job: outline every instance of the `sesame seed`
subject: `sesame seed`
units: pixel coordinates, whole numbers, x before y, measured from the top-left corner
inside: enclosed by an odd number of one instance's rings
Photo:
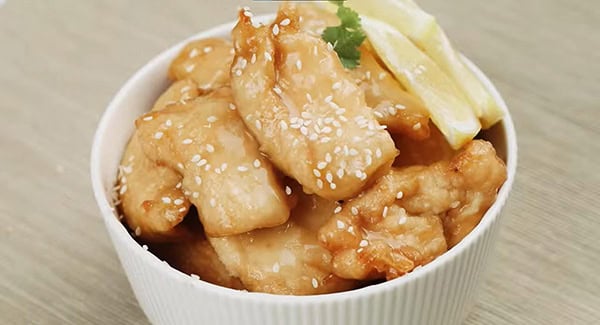
[[[380,79],[378,80],[382,80],[386,77],[386,73],[385,72],[381,72],[378,77]]]
[[[326,143],[330,141],[332,139],[329,137],[323,137],[320,142],[322,143]]]
[[[145,121],[151,121],[153,118],[153,116],[147,116],[142,119]]]
[[[147,251],[148,250],[148,246],[145,244],[141,246],[143,247],[142,248]]]
[[[384,116],[381,112],[377,111],[373,111],[373,113],[376,117],[381,118],[385,117]]]
[[[328,96],[324,99],[325,103],[329,103],[332,102],[333,98],[333,97],[334,96],[330,95]]]
[[[268,61],[272,61],[272,57],[270,53],[266,52],[265,51],[264,56],[267,62]]]
[[[335,190],[337,187],[338,186],[334,183],[330,183],[330,189]]]
[[[283,130],[287,130],[288,128],[288,127],[287,123],[283,120],[281,120],[279,124],[282,131]]]
[[[255,53],[254,52],[251,58],[251,64],[254,64],[255,63],[257,58]]]
[[[182,143],[183,144],[187,144],[185,145],[190,144],[193,142],[192,139],[187,138],[183,140]]]
[[[273,87],[273,91],[279,95],[283,94],[282,93],[282,91],[278,86],[274,86],[276,87]]]
[[[206,164],[204,169],[206,170],[204,171],[209,171],[211,167],[211,165],[210,164]]]
[[[207,118],[207,122],[212,123],[217,121],[217,117],[213,116],[210,116]]]
[[[381,158],[382,156],[382,152],[380,148],[377,148],[375,154],[377,158]]]
[[[327,163],[325,162],[320,162],[317,164],[317,168],[320,170],[324,169],[325,167],[326,169]]]
[[[214,172],[217,174],[221,174],[222,171],[220,171],[222,170],[218,167],[214,169]]]
[[[305,136],[308,135],[308,129],[306,127],[302,126],[300,129],[301,133]]]
[[[361,181],[363,181],[368,177],[366,172],[363,172],[360,178]]]
[[[346,226],[344,222],[340,220],[337,220],[336,224],[338,229],[344,229]],[[340,208],[341,211],[341,207],[337,207],[336,209],[337,211],[337,208]],[[338,212],[333,211],[336,213]]]
[[[341,89],[342,85],[342,83],[338,81],[339,82],[337,82],[332,85],[332,89],[334,90]]]
[[[404,192],[400,191],[396,194],[396,199],[402,199],[404,194],[402,193]]]
[[[221,168],[222,171],[225,171],[227,169],[228,165],[227,163],[222,163],[220,168]]]
[[[251,17],[254,15],[249,11],[244,11],[243,15],[247,17]]]
[[[194,197],[192,198],[198,198],[199,196],[199,192],[193,192],[192,196]]]
[[[355,173],[355,175],[357,178],[361,178],[362,174],[363,173],[359,170],[356,170]]]
[[[216,200],[213,198],[211,198],[209,202],[210,206],[214,208],[216,205]]]
[[[415,130],[419,130],[421,128],[421,124],[422,123],[418,122],[417,123],[413,125],[412,129]]]
[[[339,168],[336,174],[338,177],[339,178],[341,179],[344,175],[344,171],[341,167],[340,170]]]
[[[333,51],[334,48],[333,43],[332,45],[329,41],[327,44],[327,47],[329,51]]]
[[[236,110],[236,105],[232,103],[229,103],[229,109],[233,111],[234,110]]]
[[[185,211],[187,210],[186,207],[183,207],[178,210],[180,213],[186,212]]]
[[[261,163],[259,159],[255,159],[253,163],[253,165],[255,168],[259,168],[261,165]]]
[[[338,146],[337,145],[334,149],[334,154],[338,154],[341,150],[342,149]]]
[[[242,75],[242,71],[238,69],[238,70],[235,71],[236,76],[241,76]]]
[[[180,93],[183,93],[181,94],[188,92],[191,88],[191,86],[187,85],[189,86],[186,86],[180,89]]]
[[[387,108],[389,109],[387,109],[390,115],[396,115],[397,111],[397,109],[395,107],[391,106],[389,107]]]
[[[275,35],[278,35],[279,33],[279,26],[276,24],[275,24],[272,29],[272,33]]]
[[[199,53],[199,51],[195,48],[194,48],[189,52],[188,57],[191,58],[196,57]]]
[[[403,105],[401,104],[396,104],[394,107],[399,110],[403,110],[407,108]]]
[[[316,56],[318,55],[318,49],[316,45],[313,47],[313,55]],[[302,18],[301,16],[300,18]]]
[[[201,159],[197,164],[198,167],[202,167],[203,165],[207,164],[207,160],[205,159]]]
[[[182,183],[180,182],[178,182],[175,187],[176,189],[180,189],[182,187]]]
[[[209,144],[206,144],[206,150],[210,153],[214,152],[214,150],[215,150],[213,145]]]
[[[260,120],[256,120],[255,123],[255,127],[259,130],[263,129],[262,128],[262,125]]]
[[[336,214],[342,211],[342,207],[341,206],[337,206],[334,210],[335,215]],[[338,223],[338,227],[339,229],[339,225]],[[339,220],[338,222],[340,222]]]
[[[360,252],[364,251],[364,248],[360,248],[359,249],[358,248],[356,252],[358,253],[362,253]]]
[[[341,115],[345,113],[346,111],[346,109],[342,108],[338,109],[337,108],[336,113],[337,115]]]
[[[313,100],[311,95],[308,93],[306,93],[306,97],[309,103],[312,103]]]
[[[201,177],[200,176],[196,176],[194,177],[196,184],[201,185],[202,181]]]
[[[184,169],[184,165],[181,163],[177,163],[177,167],[180,169]]]
[[[120,190],[119,193],[121,195],[125,194],[127,190],[127,185],[123,185]]]
[[[272,271],[275,273],[278,273],[280,269],[280,267],[279,263],[275,262],[277,263],[274,263],[272,267]]]
[[[365,160],[366,166],[370,166],[372,163],[372,156],[368,155],[365,158]]]
[[[240,58],[238,62],[239,64],[239,68],[242,70],[246,68],[247,64],[247,60],[244,58]]]
[[[297,60],[296,62],[296,66],[298,70],[301,70],[302,68],[302,64],[301,60]]]
[[[371,71],[367,71],[365,74],[366,79],[369,80],[371,79]]]
[[[289,186],[285,186],[285,192],[288,196],[292,194],[292,190]]]
[[[172,202],[176,205],[180,205],[183,204],[184,201],[181,199],[176,199]]]
[[[200,277],[196,274],[190,274],[190,277],[195,280],[200,280]]]
[[[171,203],[171,199],[168,197],[162,197],[161,199],[164,204],[169,204]]]
[[[460,207],[460,201],[454,201],[450,206],[450,208],[454,209],[458,207],[459,205]]]
[[[354,229],[353,226],[349,226],[351,227],[348,227],[347,231],[350,233],[353,233]]]
[[[301,113],[301,117],[304,119],[308,119],[312,118],[312,115],[308,112],[304,111]],[[310,96],[310,94],[307,94],[307,96]]]
[[[327,172],[326,177],[326,179],[330,184],[333,180],[333,174],[332,176],[331,172]]]
[[[407,221],[407,217],[405,216],[401,216],[398,220],[398,224],[401,225],[406,223]]]
[[[189,65],[185,67],[185,71],[189,73],[193,71],[194,67],[193,63],[192,65]]]
[[[316,184],[319,189],[322,189],[323,187],[323,181],[321,179],[317,179]]]
[[[336,135],[337,137],[341,137],[343,134],[343,130],[340,128],[336,130]]]
[[[321,177],[321,174],[319,170],[317,169],[313,169],[313,174],[317,177]]]
[[[239,166],[238,165],[237,170],[241,172],[245,172],[249,170],[248,169],[246,166]]]
[[[280,22],[281,27],[282,26],[286,26],[290,24],[290,19],[288,18],[286,18],[284,19]]]
[[[157,139],[161,139],[163,136],[163,132],[159,132],[161,131],[157,132],[154,134],[154,138]]]
[[[368,241],[363,239],[363,240],[360,241],[359,246],[361,247],[365,247],[369,245],[369,242]]]
[[[312,278],[312,282],[311,280],[313,288],[316,288],[314,289],[318,288],[319,284],[317,280],[318,279]]]
[[[384,218],[387,216],[388,210],[389,209],[388,206],[385,206],[382,212],[383,219]]]
[[[359,211],[358,210],[356,207],[352,207],[351,210],[352,215],[356,215],[354,216],[358,215]]]
[[[135,232],[135,236],[138,236],[138,238],[141,234],[142,233],[140,227],[136,227]]]
[[[195,163],[200,161],[201,160],[201,156],[197,154],[195,155],[191,158],[191,162]]]

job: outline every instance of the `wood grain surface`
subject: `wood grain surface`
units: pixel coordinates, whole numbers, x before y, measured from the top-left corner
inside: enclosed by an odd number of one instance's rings
[[[251,5],[256,13],[273,11],[274,4],[235,0],[54,1],[8,0],[0,9],[0,324],[146,324],[107,236],[93,198],[89,178],[89,152],[95,127],[110,98],[133,72],[160,51],[191,34],[234,18],[234,9],[241,4]],[[481,1],[477,0],[423,0],[419,3],[436,15],[458,47],[493,80],[510,106],[519,135],[519,169],[515,187],[504,215],[504,227],[478,301],[465,324],[600,324],[600,169],[600,1],[532,0]]]

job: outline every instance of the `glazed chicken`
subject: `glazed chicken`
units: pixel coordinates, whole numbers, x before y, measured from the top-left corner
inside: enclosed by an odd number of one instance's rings
[[[217,238],[208,238],[232,276],[239,277],[247,290],[279,294],[305,295],[334,292],[348,290],[357,286],[358,282],[350,280],[344,280],[332,274],[331,253],[320,245],[317,236],[317,231],[330,216],[336,204],[313,195],[300,194],[299,202],[287,223],[278,227],[266,229],[256,230],[246,234]]]
[[[388,171],[397,153],[390,135],[376,120],[364,100],[364,93],[353,81],[342,66],[335,52],[321,39],[299,30],[297,16],[294,11],[280,11],[274,24],[255,28],[247,15],[242,10],[238,25],[232,30],[236,53],[232,70],[232,88],[239,111],[248,128],[260,144],[260,148],[279,169],[299,182],[307,193],[313,193],[330,200],[347,199],[359,193],[363,187]]]
[[[333,254],[334,273],[340,277],[354,279],[393,279],[429,262],[457,243],[477,225],[485,212],[494,201],[498,190],[507,177],[504,163],[497,157],[491,144],[481,140],[474,140],[449,161],[442,161],[429,166],[415,166],[393,170],[356,198],[344,203],[320,231],[320,240]]]
[[[187,198],[198,208],[201,221],[207,234],[213,236],[221,236],[237,234],[259,228],[276,226],[285,222],[289,216],[287,198],[278,176],[269,161],[259,153],[257,144],[247,131],[238,114],[232,100],[230,88],[223,88],[204,97],[199,97],[187,104],[171,106],[164,110],[147,114],[137,120],[138,136],[142,140],[145,154],[152,160],[175,170],[183,176],[182,187],[186,196],[174,198],[164,198],[163,204],[175,206],[180,206]]]
[[[136,131],[126,148],[121,164],[119,179],[119,197],[125,221],[136,235],[147,241],[164,241],[183,240],[190,235],[184,227],[177,227],[188,212],[190,203],[183,194],[181,186],[181,176],[172,169],[157,164],[146,157],[143,151]],[[157,112],[172,104],[185,102],[193,99],[198,96],[197,85],[192,81],[186,80],[174,83],[159,98],[154,105],[152,111]],[[178,205],[167,205],[162,202],[164,197],[173,201],[182,197],[182,203]]]

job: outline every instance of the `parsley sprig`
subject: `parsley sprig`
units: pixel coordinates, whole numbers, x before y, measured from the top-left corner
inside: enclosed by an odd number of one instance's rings
[[[322,34],[322,38],[327,42],[332,44],[340,59],[344,67],[352,69],[358,67],[360,60],[360,52],[358,48],[366,38],[366,36],[361,26],[361,21],[358,13],[348,7],[344,6],[343,2],[339,1],[330,1],[338,5],[337,14],[341,21],[341,25],[327,27]]]

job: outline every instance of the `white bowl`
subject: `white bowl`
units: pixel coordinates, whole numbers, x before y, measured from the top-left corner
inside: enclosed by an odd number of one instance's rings
[[[462,321],[471,305],[498,231],[501,211],[507,199],[515,176],[517,153],[516,136],[512,120],[504,102],[492,84],[478,68],[465,58],[466,63],[485,84],[502,105],[505,115],[503,122],[485,133],[484,137],[493,142],[499,155],[507,162],[508,178],[502,187],[496,201],[473,231],[457,245],[427,265],[395,280],[347,292],[310,296],[282,296],[233,290],[197,280],[171,267],[143,248],[133,239],[118,219],[111,201],[111,193],[122,153],[134,129],[133,120],[149,109],[156,98],[168,86],[167,69],[171,61],[189,40],[210,37],[229,37],[234,21],[198,34],[166,50],[136,72],[121,89],[109,105],[100,122],[93,143],[91,159],[91,175],[95,196],[111,239],[141,308],[153,324],[235,324],[256,325],[345,324],[349,325],[368,324],[457,324]],[[274,16],[263,16],[255,18],[266,21]]]

